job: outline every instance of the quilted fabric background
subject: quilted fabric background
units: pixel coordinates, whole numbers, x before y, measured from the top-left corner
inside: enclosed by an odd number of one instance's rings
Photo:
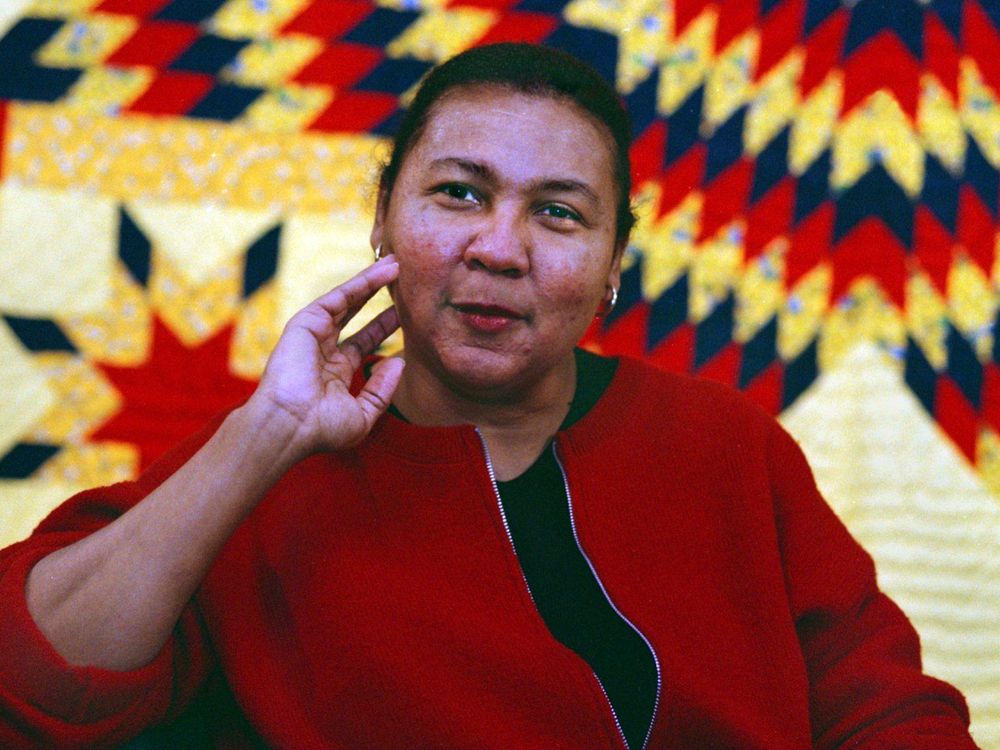
[[[1000,4],[995,0],[142,0],[3,0],[0,23],[0,545],[22,538],[53,505],[80,488],[132,477],[169,445],[250,392],[283,322],[298,306],[367,263],[374,169],[415,84],[432,64],[474,44],[504,40],[541,42],[576,53],[616,83],[632,114],[635,197],[642,218],[629,247],[620,303],[612,316],[589,332],[586,345],[730,383],[780,417],[802,443],[830,502],[879,563],[880,580],[922,632],[927,669],[961,686],[971,703],[974,735],[985,748],[1000,749],[1000,260]]]

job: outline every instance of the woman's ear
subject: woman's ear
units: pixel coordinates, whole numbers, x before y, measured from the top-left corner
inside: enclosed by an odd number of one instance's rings
[[[607,286],[614,289],[619,289],[621,282],[621,265],[624,253],[627,246],[627,239],[622,239],[615,244],[612,260],[607,279]]]
[[[383,232],[386,214],[388,207],[388,190],[383,186],[379,188],[373,224],[370,236],[371,246],[373,250],[381,245],[383,241]]]

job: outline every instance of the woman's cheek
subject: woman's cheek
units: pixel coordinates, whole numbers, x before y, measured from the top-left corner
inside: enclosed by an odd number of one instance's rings
[[[401,259],[401,269],[404,261],[411,266],[425,272],[444,266],[453,259],[458,242],[454,233],[430,211],[422,211],[417,213],[404,232],[396,238],[396,247]]]
[[[549,296],[561,300],[562,304],[586,305],[591,299],[595,299],[603,293],[603,287],[597,288],[598,280],[592,272],[593,265],[598,262],[596,258],[592,259],[588,257],[576,262],[561,260],[550,265],[545,276],[549,281]]]
[[[415,313],[419,310],[425,313],[440,306],[447,293],[447,268],[435,244],[430,242],[411,248],[399,255],[399,274],[395,282],[395,299],[397,306],[402,306]]]
[[[448,274],[446,257],[434,243],[428,243],[417,248],[417,252],[409,254],[400,260],[399,282],[404,286],[414,289],[423,289],[425,293],[432,297],[438,297],[437,291],[442,293]]]

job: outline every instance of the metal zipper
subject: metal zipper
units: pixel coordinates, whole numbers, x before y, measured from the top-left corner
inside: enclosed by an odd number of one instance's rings
[[[621,612],[608,593],[591,560],[584,550],[578,536],[573,509],[572,497],[566,472],[558,453],[554,440],[552,446],[553,455],[562,475],[568,506],[572,533],[578,549],[588,565],[604,596],[612,608],[621,619],[628,624],[647,646],[653,658],[657,676],[657,686],[653,709],[646,735],[639,750],[644,750],[649,741],[659,706],[661,694],[662,682],[661,667],[658,657],[649,640],[636,626],[633,622]],[[624,736],[619,720],[603,686],[595,672],[595,677],[607,700],[624,743],[628,748],[628,743]]]
[[[591,671],[603,695],[610,710],[620,737],[625,748],[629,750],[630,746],[626,738],[618,716],[605,688],[597,674],[591,668]]]
[[[494,467],[492,461],[487,444],[483,435],[478,427],[475,427],[475,431],[481,443],[489,476],[497,505],[508,540],[516,560],[517,554],[507,517],[501,501]],[[530,599],[537,609],[537,605],[519,562],[518,569],[520,571],[523,583]]]

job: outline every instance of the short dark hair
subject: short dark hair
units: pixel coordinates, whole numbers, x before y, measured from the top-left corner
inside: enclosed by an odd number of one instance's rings
[[[614,88],[594,69],[570,54],[553,48],[523,43],[501,43],[471,48],[433,68],[423,80],[396,133],[390,158],[382,170],[379,183],[380,192],[389,197],[406,155],[422,133],[434,104],[447,92],[458,87],[493,85],[532,95],[568,98],[606,126],[615,144],[613,159],[618,199],[616,214],[616,241],[620,243],[627,239],[635,221],[630,202],[631,176],[629,159],[630,125],[628,116]]]

